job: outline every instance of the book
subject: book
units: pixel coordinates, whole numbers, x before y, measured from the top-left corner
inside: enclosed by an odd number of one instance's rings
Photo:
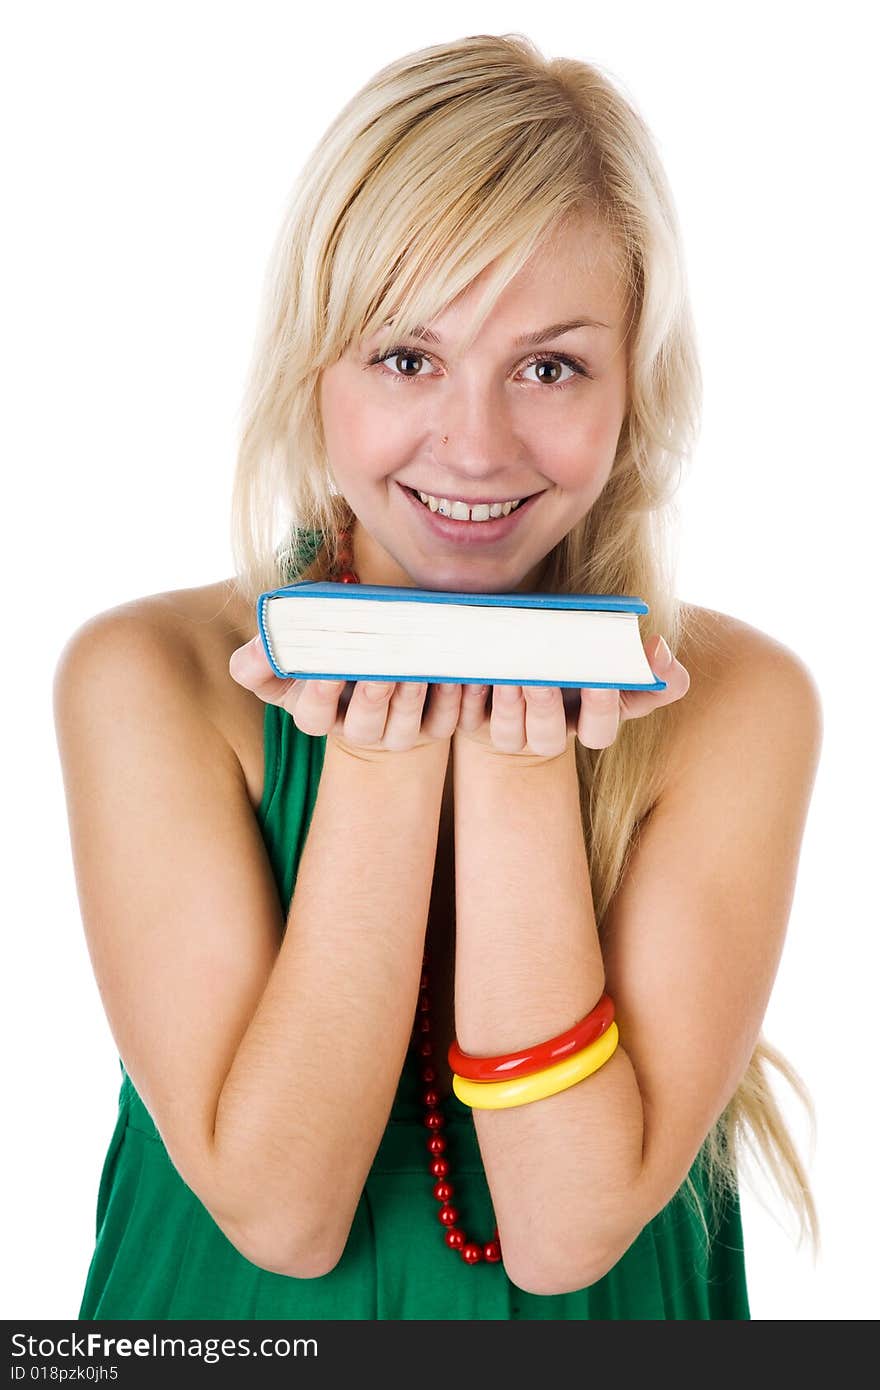
[[[269,664],[278,677],[475,684],[550,685],[560,687],[594,687],[659,691],[667,686],[651,669],[641,641],[637,615],[649,612],[646,602],[636,597],[606,594],[522,593],[472,593],[326,581],[300,581],[264,592],[257,599],[258,628]]]

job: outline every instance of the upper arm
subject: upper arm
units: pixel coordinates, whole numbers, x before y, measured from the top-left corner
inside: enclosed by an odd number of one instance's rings
[[[644,1104],[643,1165],[631,1228],[621,1232],[619,1256],[680,1187],[704,1139],[740,1084],[758,1038],[782,951],[795,884],[802,836],[822,741],[821,703],[811,674],[792,652],[752,629],[745,629],[735,655],[699,699],[688,735],[687,755],[674,763],[667,788],[648,817],[602,928],[606,987],[614,1000],[621,1044],[632,1063]]]
[[[73,859],[83,923],[96,980],[119,1055],[156,1124],[175,1168],[228,1234],[239,1233],[237,1192],[220,1189],[213,1161],[213,1131],[218,1097],[238,1046],[259,1002],[279,948],[282,920],[277,891],[237,758],[227,741],[203,711],[198,674],[184,644],[164,629],[152,613],[114,610],[86,623],[67,643],[56,666],[53,690],[55,724],[64,781]]]

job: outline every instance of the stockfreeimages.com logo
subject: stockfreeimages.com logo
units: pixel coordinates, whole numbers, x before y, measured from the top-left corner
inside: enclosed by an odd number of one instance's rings
[[[260,1357],[318,1356],[318,1347],[316,1338],[262,1338],[252,1344],[251,1338],[166,1338],[154,1333],[147,1338],[107,1337],[100,1333],[92,1332],[84,1335],[74,1333],[57,1339],[14,1333],[11,1338],[13,1357],[37,1359],[63,1358],[108,1359],[131,1357],[145,1358],[166,1357],[201,1360],[211,1365],[223,1358]],[[17,1373],[26,1371],[24,1366],[13,1367],[12,1379],[21,1378]]]

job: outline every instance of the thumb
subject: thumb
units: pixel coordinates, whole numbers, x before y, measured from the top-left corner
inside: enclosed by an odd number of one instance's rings
[[[242,684],[246,684],[248,675],[256,675],[258,669],[253,662],[262,655],[262,640],[259,633],[247,643],[232,652],[229,662],[229,674],[237,681]]]

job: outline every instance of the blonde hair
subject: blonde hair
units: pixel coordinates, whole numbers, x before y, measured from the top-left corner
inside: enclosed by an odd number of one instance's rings
[[[383,331],[382,350],[436,316],[485,269],[487,285],[466,339],[472,340],[499,295],[546,234],[586,210],[611,237],[629,306],[627,409],[610,478],[590,511],[550,552],[541,586],[548,591],[637,593],[649,604],[641,636],[661,631],[675,651],[695,629],[697,617],[676,599],[673,558],[674,496],[697,435],[702,387],[676,211],[660,161],[646,124],[600,68],[571,58],[546,59],[527,37],[516,34],[472,36],[413,52],[383,68],[350,100],[330,126],[299,176],[270,261],[258,334],[243,402],[240,445],[233,491],[232,540],[238,592],[249,601],[292,578],[325,579],[337,563],[336,534],[354,515],[329,474],[317,393],[321,372],[363,336]],[[660,793],[660,771],[678,708],[673,705],[623,724],[612,746],[594,751],[576,743],[581,809],[599,932],[644,820]],[[769,1084],[767,1064],[784,1076],[816,1122],[810,1095],[793,1067],[761,1034],[741,1082],[699,1149],[714,1211],[737,1186],[738,1157],[749,1146],[800,1220],[798,1246],[808,1232],[815,1259],[819,1248],[818,1218],[810,1185]],[[684,1188],[710,1234],[697,1191],[689,1175]]]

